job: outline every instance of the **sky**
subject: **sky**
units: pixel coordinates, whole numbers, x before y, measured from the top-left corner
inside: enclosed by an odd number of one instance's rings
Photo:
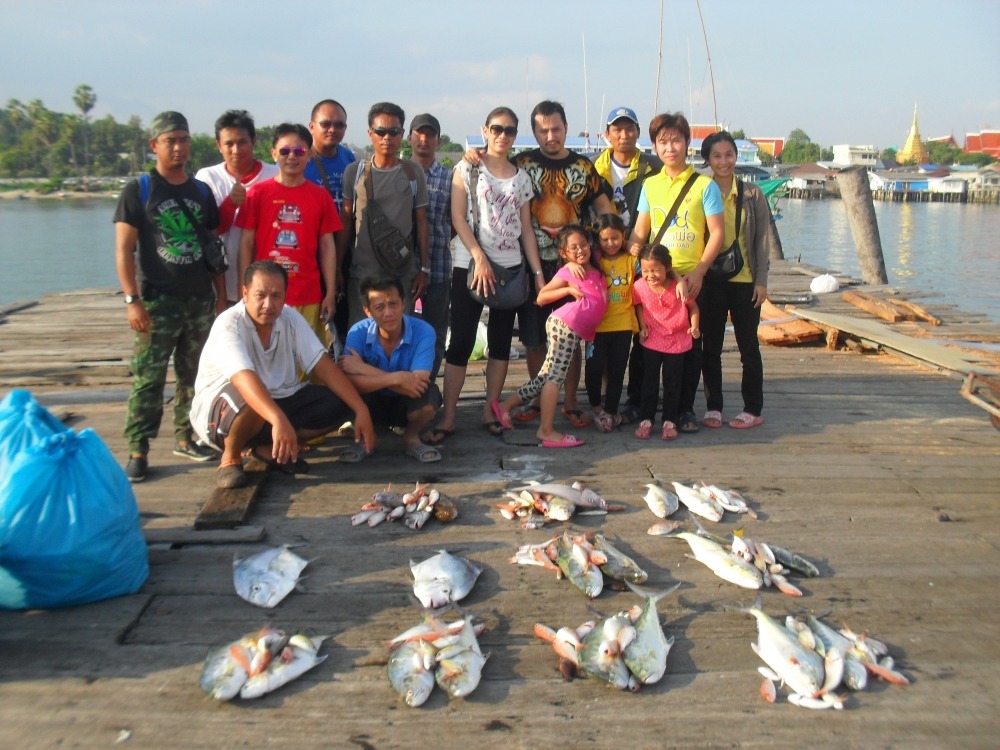
[[[215,118],[229,108],[249,109],[258,125],[308,121],[312,105],[325,97],[340,101],[348,111],[347,143],[367,144],[366,115],[371,103],[388,100],[401,105],[408,116],[431,111],[454,142],[479,133],[488,111],[503,104],[519,114],[526,134],[531,107],[545,98],[565,104],[570,134],[603,131],[608,110],[622,105],[634,108],[644,128],[655,112],[682,111],[693,124],[720,123],[753,136],[786,136],[797,127],[822,146],[845,144],[901,147],[909,131],[916,103],[922,138],[953,135],[961,146],[965,133],[1000,127],[1000,0],[837,0],[701,0],[704,34],[697,0],[663,0],[662,50],[659,54],[661,0],[534,0],[390,2],[386,0],[272,2],[197,0],[0,0],[0,101],[41,99],[49,109],[74,113],[73,90],[88,83],[98,96],[92,118],[139,116],[146,125],[158,111],[173,109],[185,113],[194,132],[212,133]]]

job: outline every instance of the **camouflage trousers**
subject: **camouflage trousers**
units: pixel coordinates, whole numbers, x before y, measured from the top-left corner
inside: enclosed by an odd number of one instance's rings
[[[128,402],[124,434],[132,454],[148,454],[149,440],[157,436],[164,409],[164,392],[170,359],[173,354],[175,376],[174,421],[175,440],[182,442],[192,440],[192,427],[188,419],[200,355],[214,319],[214,298],[204,299],[162,295],[142,302],[151,318],[151,332],[136,334],[131,368],[134,376],[133,386]]]

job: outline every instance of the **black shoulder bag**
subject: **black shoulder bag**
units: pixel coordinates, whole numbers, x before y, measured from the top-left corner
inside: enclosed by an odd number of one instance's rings
[[[224,242],[220,237],[206,228],[192,213],[188,208],[184,197],[177,192],[172,184],[163,179],[163,182],[178,204],[180,208],[194,229],[201,248],[204,261],[211,275],[217,276],[225,273],[229,267],[228,256]]]
[[[743,193],[743,182],[736,178],[737,188],[735,219],[735,235],[733,243],[725,250],[719,253],[707,272],[707,277],[715,281],[728,281],[740,273],[744,266],[744,260],[743,253],[739,245],[739,232],[740,228]]]
[[[375,198],[371,162],[364,163],[364,179],[366,194],[365,214],[374,256],[384,270],[393,275],[403,277],[413,270],[413,254],[407,240],[384,212]],[[406,170],[408,178],[410,170]]]

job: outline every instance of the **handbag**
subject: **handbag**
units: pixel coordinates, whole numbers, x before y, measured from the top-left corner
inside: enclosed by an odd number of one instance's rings
[[[528,301],[530,292],[527,273],[523,261],[515,268],[506,268],[499,265],[487,256],[495,281],[494,290],[483,296],[474,288],[475,258],[470,259],[467,275],[467,286],[470,298],[476,302],[498,310],[508,310],[517,309]],[[471,203],[473,219],[472,226],[473,233],[478,242],[480,212],[476,194],[479,175],[479,167],[473,167],[470,171],[470,186],[469,195]]]
[[[741,272],[745,264],[743,253],[739,245],[739,232],[741,217],[743,190],[743,183],[737,179],[737,191],[735,220],[736,236],[732,244],[718,255],[710,267],[707,273],[708,278],[717,281],[727,281],[733,278]]]
[[[223,240],[217,235],[204,227],[187,207],[185,199],[177,193],[172,184],[163,179],[163,183],[176,200],[180,208],[194,229],[200,246],[202,250],[202,256],[211,276],[217,276],[225,273],[229,267],[228,254]],[[144,175],[148,181],[149,176]],[[140,185],[140,191],[144,186]]]
[[[364,177],[366,194],[366,216],[373,253],[380,266],[390,274],[403,277],[413,270],[413,254],[407,240],[386,215],[375,198],[370,163],[364,165]]]

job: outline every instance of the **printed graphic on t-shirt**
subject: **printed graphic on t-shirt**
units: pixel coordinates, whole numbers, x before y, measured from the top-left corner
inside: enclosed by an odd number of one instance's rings
[[[691,198],[686,196],[672,223],[671,223],[665,233],[662,243],[671,250],[686,250],[692,248],[699,238],[699,233],[691,228],[689,219]],[[652,219],[658,228],[666,217],[667,209],[660,207],[655,207],[652,214],[659,214]]]
[[[156,206],[157,215],[154,220],[159,231],[157,254],[166,263],[177,265],[190,265],[201,259],[202,251],[195,228],[191,223],[175,199],[167,199]],[[201,206],[197,202],[185,199],[188,209],[198,221],[203,221],[204,217]]]
[[[285,204],[280,207],[277,216],[276,223],[302,223],[302,215],[300,209],[295,204]]]

